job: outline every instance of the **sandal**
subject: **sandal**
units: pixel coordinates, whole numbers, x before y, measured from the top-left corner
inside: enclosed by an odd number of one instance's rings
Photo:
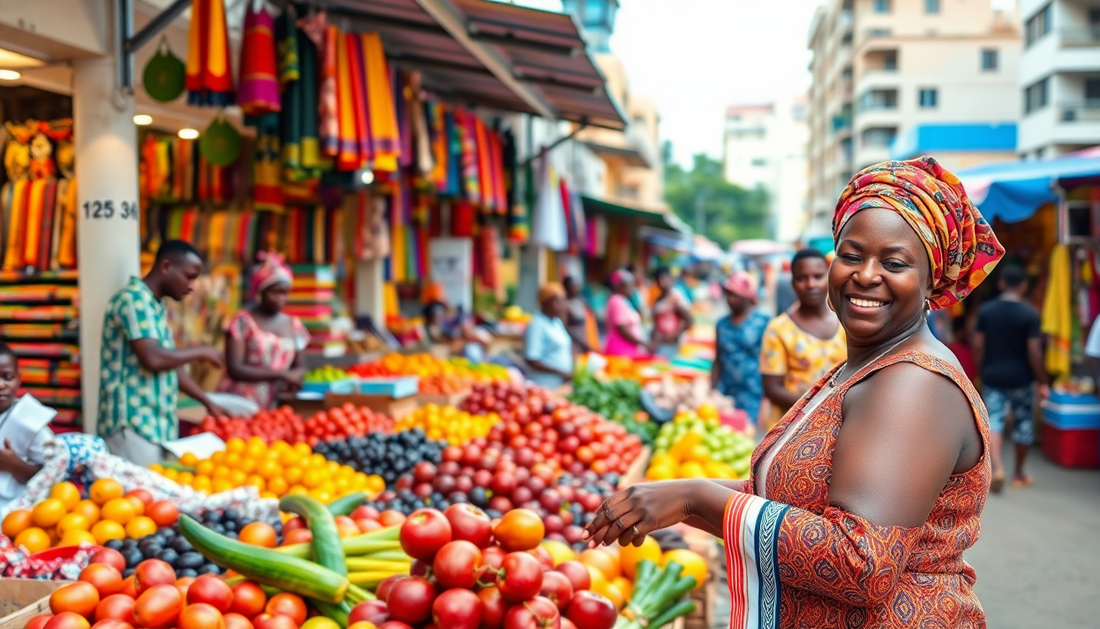
[[[1001,493],[1004,487],[1005,480],[1005,476],[1003,473],[993,477],[991,481],[990,489],[990,493]]]
[[[1028,487],[1033,485],[1035,481],[1032,477],[1026,475],[1021,478],[1017,477],[1013,479],[1012,484],[1012,488],[1016,489]]]

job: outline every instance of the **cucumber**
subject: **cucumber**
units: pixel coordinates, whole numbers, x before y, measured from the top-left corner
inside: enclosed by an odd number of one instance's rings
[[[297,514],[305,520],[312,534],[310,545],[313,558],[318,564],[344,577],[348,576],[345,562],[345,555],[333,516],[323,503],[309,496],[287,494],[280,499],[279,508],[283,511]]]
[[[209,560],[260,584],[273,586],[285,591],[324,602],[337,603],[343,601],[348,591],[349,583],[346,577],[307,560],[233,540],[209,530],[187,515],[181,515],[178,522],[181,533],[197,551]]]
[[[366,492],[356,492],[329,503],[327,510],[334,516],[342,515],[346,516],[360,506],[367,498]]]

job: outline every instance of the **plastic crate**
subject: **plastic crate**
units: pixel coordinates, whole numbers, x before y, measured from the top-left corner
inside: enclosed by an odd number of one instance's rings
[[[1054,462],[1064,467],[1071,468],[1100,468],[1100,428],[1094,429],[1063,429],[1044,420],[1042,431],[1042,448],[1045,455]]]
[[[1049,403],[1067,406],[1093,406],[1100,407],[1100,398],[1093,395],[1076,393],[1062,392],[1053,390],[1049,398]]]
[[[331,393],[346,394],[354,392],[356,383],[355,379],[344,379],[330,382],[305,382],[302,387],[302,391],[310,393],[321,394]]]
[[[419,388],[419,378],[415,376],[409,377],[385,378],[362,378],[358,380],[356,388],[358,393],[363,395],[382,396],[398,399],[416,395]]]
[[[1100,429],[1100,405],[1061,404],[1049,401],[1041,405],[1043,420],[1060,429]]]

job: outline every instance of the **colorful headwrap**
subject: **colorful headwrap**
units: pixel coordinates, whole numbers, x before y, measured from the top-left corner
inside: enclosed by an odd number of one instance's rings
[[[757,291],[755,278],[747,272],[743,271],[739,271],[732,274],[722,285],[723,289],[733,294],[749,300],[755,305],[757,302]]]
[[[624,269],[620,269],[612,272],[610,279],[610,283],[613,288],[618,286],[621,283],[625,282],[634,283],[634,276],[631,272]]]
[[[539,305],[543,305],[548,301],[556,297],[565,297],[565,291],[562,285],[556,282],[548,282],[541,287],[538,291],[537,297]]]
[[[928,304],[934,309],[944,309],[962,300],[988,276],[1005,252],[992,230],[977,208],[968,198],[959,179],[930,156],[912,160],[885,162],[867,168],[855,175],[839,198],[833,218],[834,243],[839,240],[840,232],[852,216],[863,209],[878,208],[894,210],[912,227],[926,248],[931,265],[933,291]]]
[[[263,291],[272,286],[281,283],[292,284],[292,273],[290,268],[285,264],[283,256],[274,252],[260,252],[256,255],[260,261],[252,276],[251,287],[253,298],[258,300]]]

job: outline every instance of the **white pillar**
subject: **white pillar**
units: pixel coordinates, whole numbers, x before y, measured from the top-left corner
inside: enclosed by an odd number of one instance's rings
[[[356,264],[355,279],[355,297],[356,301],[354,311],[358,316],[369,315],[377,328],[383,331],[386,327],[383,287],[384,283],[383,264],[382,260],[357,260]]]
[[[75,163],[77,187],[77,208],[80,309],[79,313],[84,431],[92,434],[96,432],[103,318],[108,301],[131,277],[139,273],[138,162],[137,132],[133,122],[134,98],[116,93],[116,71],[114,58],[107,57],[73,60],[73,95]]]

